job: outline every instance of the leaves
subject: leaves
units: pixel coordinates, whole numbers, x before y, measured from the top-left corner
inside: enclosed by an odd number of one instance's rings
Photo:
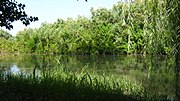
[[[87,18],[79,15],[76,19],[70,18],[65,20],[61,19],[57,19],[57,21],[53,23],[43,23],[40,28],[36,29],[30,29],[19,32],[15,39],[17,44],[17,51],[21,52],[50,53],[73,54],[122,54],[127,53],[131,54],[138,53],[142,54],[146,53],[151,54],[172,54],[172,50],[174,50],[174,42],[178,43],[177,42],[178,35],[173,32],[173,22],[175,23],[175,21],[170,21],[168,20],[170,16],[169,11],[166,7],[167,3],[161,1],[137,0],[130,3],[120,2],[115,5],[110,9],[104,8],[100,8],[96,10],[91,9],[91,17]],[[22,18],[22,20],[25,25],[31,23]],[[30,21],[34,21],[32,16]],[[23,5],[21,4],[18,6],[23,7]],[[179,29],[179,27],[176,28]]]
[[[30,16],[30,17],[26,14],[24,10],[25,6],[25,4],[23,4],[19,3],[19,4],[14,0],[4,0],[0,1],[0,26],[2,27],[6,27],[6,29],[13,29],[12,22],[20,20],[23,24],[27,26],[28,24],[29,26],[30,22],[37,21],[38,19],[38,17],[34,17]]]

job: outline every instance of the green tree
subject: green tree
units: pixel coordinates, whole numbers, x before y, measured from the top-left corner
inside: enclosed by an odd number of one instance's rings
[[[12,23],[12,22],[20,20],[25,26],[26,24],[26,26],[30,24],[30,22],[35,21],[39,20],[38,19],[38,17],[36,17],[28,16],[24,10],[25,6],[25,4],[18,3],[17,1],[13,0],[1,0],[0,3],[0,26],[2,27],[6,27],[6,29],[10,29],[9,30],[13,28]]]
[[[3,52],[1,53],[12,52],[13,48],[12,46],[12,42],[13,38],[11,34],[3,30],[0,30],[0,53]]]
[[[0,38],[3,38],[8,39],[12,37],[12,35],[5,31],[0,29]]]

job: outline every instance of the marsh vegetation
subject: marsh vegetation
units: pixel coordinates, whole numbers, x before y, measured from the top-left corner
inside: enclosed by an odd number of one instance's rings
[[[18,101],[31,100],[41,101],[48,100],[77,101],[117,101],[121,100],[126,101],[137,101],[141,100],[148,101],[156,100],[169,101],[176,101],[180,100],[180,77],[179,68],[180,64],[179,57],[180,46],[179,29],[179,1],[173,0],[136,0],[133,2],[120,2],[116,4],[110,9],[105,8],[91,9],[91,18],[80,16],[74,19],[72,18],[67,18],[66,20],[60,19],[53,23],[43,23],[40,28],[28,29],[18,32],[16,36],[12,36],[8,33],[0,29],[0,99],[7,101],[14,100]]]
[[[178,93],[175,91],[179,89],[177,85],[179,82],[173,67],[173,60],[169,59],[165,56],[160,56],[157,58],[145,57],[140,55],[136,56],[132,56],[120,55],[121,56],[113,55],[92,56],[86,55],[45,55],[9,55],[3,56],[2,54],[0,59],[1,63],[1,89],[0,98],[7,101],[12,99],[17,101],[24,100],[50,100],[77,101],[81,100],[86,101],[117,101],[122,100],[126,101],[152,100],[164,100],[168,101],[177,99]],[[151,64],[157,64],[155,66]]]

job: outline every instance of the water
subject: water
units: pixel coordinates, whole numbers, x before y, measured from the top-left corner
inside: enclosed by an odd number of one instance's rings
[[[140,55],[129,56],[119,55],[121,56],[110,55],[100,56],[78,55],[48,55],[50,56],[44,55],[32,55],[28,54],[30,55],[0,55],[0,71],[6,74],[11,73],[17,74],[18,73],[36,73],[36,75],[45,70],[47,71],[56,68],[63,68],[63,70],[68,71],[72,71],[76,72],[80,71],[84,69],[88,71],[92,71],[96,72],[100,74],[107,73],[105,74],[112,75],[125,76],[132,80],[136,80],[138,82],[142,83],[142,84],[146,91],[150,94],[165,96],[171,100],[175,100],[177,96],[178,97],[180,89],[179,87],[180,81],[179,73],[175,71],[174,63],[174,59],[173,58],[169,58],[166,56],[162,56],[152,57],[148,56],[144,57]]]

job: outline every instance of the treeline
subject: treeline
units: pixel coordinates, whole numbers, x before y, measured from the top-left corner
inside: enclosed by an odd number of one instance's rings
[[[24,53],[41,53],[73,54],[169,54],[173,53],[175,41],[178,35],[172,31],[173,23],[169,21],[168,15],[167,4],[166,0],[137,0],[130,3],[120,2],[115,5],[110,9],[104,8],[95,9],[91,8],[91,16],[90,18],[79,16],[76,19],[68,18],[66,20],[60,19],[53,23],[43,23],[40,28],[36,29],[26,29],[17,33],[16,37],[11,37],[5,38],[2,36],[0,36],[0,52]],[[0,31],[0,33],[4,33],[4,31]]]
[[[12,40],[14,39],[11,34],[6,31],[5,31],[1,29],[0,30],[0,53],[2,53],[13,52],[12,48],[13,42],[12,44],[13,41]]]

